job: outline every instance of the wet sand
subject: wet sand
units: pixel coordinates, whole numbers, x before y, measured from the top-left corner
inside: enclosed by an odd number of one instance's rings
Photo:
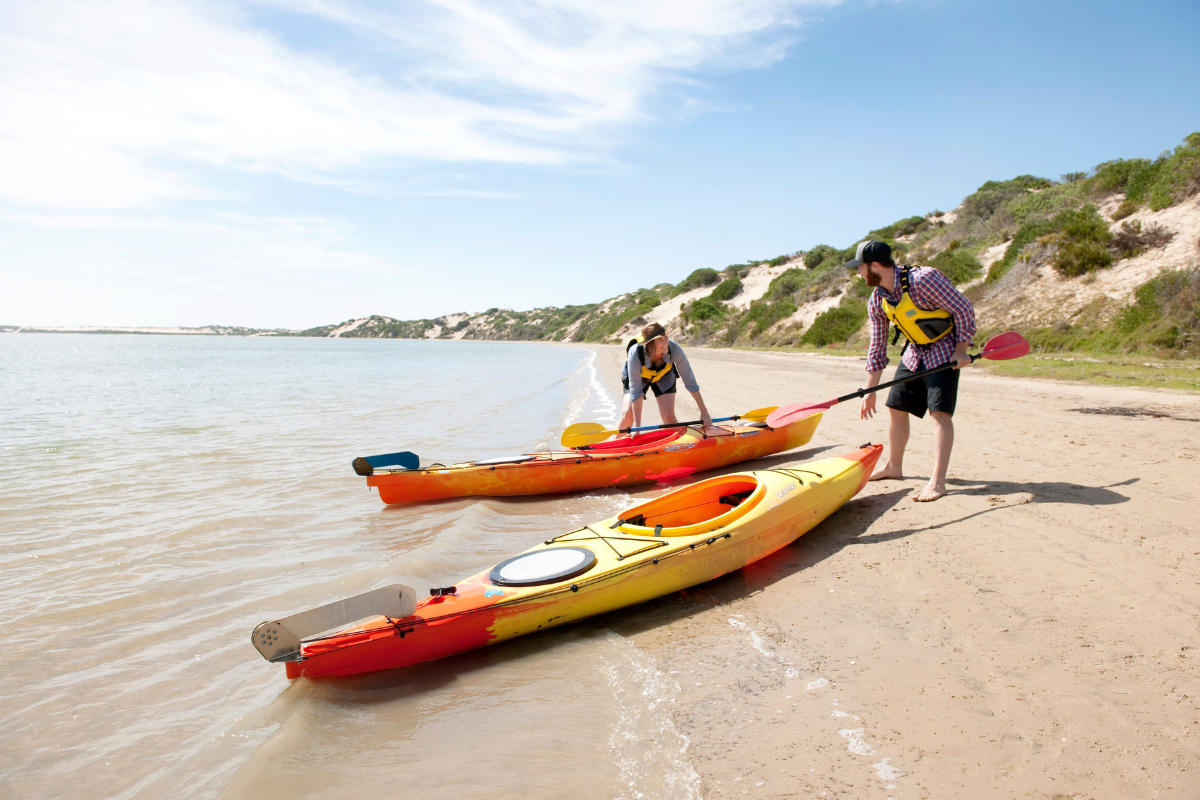
[[[932,422],[914,421],[903,481],[873,482],[837,515],[770,559],[685,594],[623,613],[611,623],[680,683],[674,725],[690,740],[688,756],[702,780],[702,797],[964,797],[1195,798],[1199,795],[1200,527],[1197,516],[1200,397],[1138,389],[1002,379],[972,368],[962,379],[948,496],[928,505],[911,502],[932,468]],[[709,408],[722,415],[774,403],[826,400],[864,385],[862,359],[692,348],[688,351]],[[856,401],[829,410],[809,447],[769,461],[772,466],[836,454],[868,441],[886,441],[886,414],[860,422]],[[1143,407],[1171,416],[1134,418],[1078,413],[1072,408]],[[617,379],[620,349],[600,346],[602,374]],[[693,418],[694,406],[681,391],[680,419]]]

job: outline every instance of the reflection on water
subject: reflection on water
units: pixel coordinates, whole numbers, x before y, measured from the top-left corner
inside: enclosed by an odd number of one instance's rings
[[[566,422],[615,422],[615,404],[597,379],[590,350],[524,344],[82,335],[11,335],[0,338],[0,546],[5,724],[0,732],[0,779],[13,797],[214,797],[381,796],[488,791],[497,796],[688,797],[695,793],[686,769],[652,771],[635,787],[611,744],[631,701],[612,664],[638,657],[629,644],[597,623],[553,631],[418,668],[338,681],[289,681],[250,647],[249,632],[257,622],[398,580],[422,589],[454,582],[577,522],[611,515],[626,497],[620,492],[525,500],[451,500],[419,507],[384,508],[349,468],[353,456],[407,449],[441,462],[552,447]],[[628,679],[644,684],[654,665],[635,660]]]

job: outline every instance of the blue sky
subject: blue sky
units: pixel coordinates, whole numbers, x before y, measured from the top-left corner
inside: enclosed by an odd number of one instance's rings
[[[1154,157],[1200,127],[1200,4],[1034,2],[657,0],[595,2],[451,0],[217,3],[49,0],[0,8],[0,323],[36,325],[235,325],[301,328],[376,313],[408,319],[468,310],[594,302],[627,290],[680,279],[692,270],[775,256],[821,243],[847,246],[868,230],[909,215],[953,207],[983,181],[1028,173],[1053,177],[1117,157]]]

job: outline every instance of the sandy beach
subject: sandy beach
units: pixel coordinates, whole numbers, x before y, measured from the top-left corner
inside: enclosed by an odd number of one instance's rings
[[[682,686],[674,713],[675,727],[690,740],[688,758],[702,777],[704,797],[878,797],[1193,798],[1199,796],[1197,750],[1200,641],[1200,527],[1195,512],[1200,397],[1137,389],[1002,379],[975,368],[962,379],[948,496],[928,505],[911,502],[932,467],[932,423],[914,422],[904,481],[874,482],[834,517],[776,556],[679,597],[630,612],[615,624]],[[690,357],[709,408],[723,415],[775,403],[824,400],[863,386],[865,374],[860,358],[690,348]],[[809,447],[767,462],[777,466],[835,454],[861,443],[886,441],[886,415],[860,422],[857,401],[829,410]],[[602,371],[619,395],[620,348],[599,346]],[[1165,416],[1132,418],[1074,411],[1115,406],[1147,409]],[[692,418],[695,406],[680,392],[680,418]]]

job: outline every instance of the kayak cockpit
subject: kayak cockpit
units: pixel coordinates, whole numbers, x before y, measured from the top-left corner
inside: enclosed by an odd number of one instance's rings
[[[649,449],[655,446],[666,444],[682,436],[688,429],[680,427],[643,433],[631,437],[602,442],[575,449],[581,450],[605,452],[632,452]]]
[[[629,509],[620,515],[621,531],[632,534],[661,537],[700,535],[725,526],[745,515],[760,502],[765,495],[764,484],[750,473],[709,479]]]

